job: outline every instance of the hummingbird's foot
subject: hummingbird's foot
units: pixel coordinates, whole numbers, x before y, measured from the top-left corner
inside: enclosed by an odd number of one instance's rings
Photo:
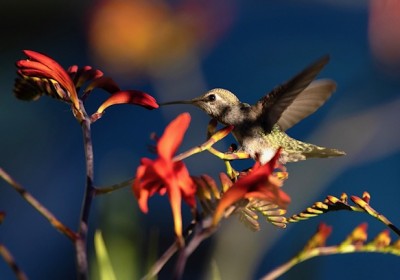
[[[224,161],[226,166],[227,171],[226,172],[228,176],[229,176],[231,180],[237,180],[235,179],[239,176],[240,172],[239,172],[232,167],[230,163],[230,161],[226,161],[228,160]]]

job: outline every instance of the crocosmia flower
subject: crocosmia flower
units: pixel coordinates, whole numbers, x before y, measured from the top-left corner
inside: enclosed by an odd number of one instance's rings
[[[112,105],[121,104],[132,104],[139,105],[148,109],[159,108],[156,100],[149,94],[136,90],[120,90],[119,86],[110,78],[103,76],[103,72],[90,66],[79,67],[75,65],[71,66],[66,70],[51,58],[43,54],[34,51],[27,50],[23,51],[27,58],[16,62],[18,77],[15,82],[14,91],[17,98],[24,100],[35,100],[44,95],[48,95],[68,103],[72,105],[72,109],[76,118],[81,121],[85,118],[86,114],[82,104],[94,88],[101,88],[111,94],[91,117],[92,123],[103,115],[105,109]],[[77,94],[86,82],[88,87],[82,90],[81,97]]]
[[[274,172],[275,168],[278,166],[277,161],[281,152],[279,150],[272,159],[264,165],[262,165],[257,161],[250,172],[242,176],[224,193],[215,210],[213,218],[213,222],[216,226],[223,216],[226,209],[240,200],[254,198],[260,199],[272,202],[280,207],[285,208],[290,201],[290,197],[285,192],[281,190],[282,181]]]
[[[16,80],[14,92],[18,98],[28,100],[34,100],[38,98],[43,94],[47,94],[73,104],[77,110],[79,108],[79,104],[77,92],[73,81],[68,73],[55,61],[51,58],[43,54],[29,50],[23,50],[24,54],[29,58],[17,61],[16,65],[18,69],[17,72],[21,77]]]
[[[174,161],[173,157],[182,141],[184,135],[190,123],[190,116],[187,112],[180,115],[168,125],[163,134],[158,141],[156,148],[158,156],[154,161],[148,158],[142,158],[141,163],[137,170],[136,177],[132,186],[134,194],[138,200],[139,206],[144,213],[148,213],[148,198],[157,193],[161,195],[167,194],[170,202],[174,223],[175,232],[180,241],[182,241],[182,227],[181,204],[182,198],[191,208],[195,208],[195,201],[196,187],[185,165],[182,161]]]

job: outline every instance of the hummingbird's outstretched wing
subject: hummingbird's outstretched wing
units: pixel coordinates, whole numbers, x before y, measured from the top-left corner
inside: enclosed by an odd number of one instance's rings
[[[329,56],[325,55],[309,66],[287,82],[274,88],[271,92],[259,100],[253,107],[255,112],[260,112],[258,117],[262,122],[262,126],[266,131],[270,131],[275,124],[279,121],[282,115],[300,94],[315,78],[322,69],[329,61]]]
[[[326,79],[322,79],[311,82],[308,87],[305,88],[283,112],[277,123],[282,130],[285,131],[293,126],[303,119],[315,112],[316,110],[324,104],[326,100],[330,98],[330,97],[336,89],[336,83],[332,80]]]

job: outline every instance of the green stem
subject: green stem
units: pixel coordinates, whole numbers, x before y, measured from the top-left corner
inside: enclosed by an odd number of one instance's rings
[[[277,267],[264,276],[261,280],[271,280],[276,279],[281,276],[288,271],[293,267],[309,259],[316,257],[331,255],[339,254],[362,253],[382,253],[386,254],[389,253],[398,256],[400,255],[400,250],[396,249],[391,246],[383,247],[379,247],[370,244],[360,245],[349,244],[345,246],[341,245],[328,246],[324,247],[316,247],[310,250],[302,252],[287,262]]]
[[[134,178],[131,179],[127,180],[120,183],[115,184],[107,187],[97,188],[95,190],[95,195],[100,195],[107,194],[114,191],[124,188],[133,184]]]

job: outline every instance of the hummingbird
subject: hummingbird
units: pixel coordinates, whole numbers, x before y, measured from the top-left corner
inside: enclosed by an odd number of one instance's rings
[[[323,105],[336,89],[336,83],[329,79],[314,80],[318,74],[329,61],[329,56],[325,55],[307,67],[288,81],[276,87],[253,105],[241,102],[238,97],[228,90],[221,88],[216,88],[208,91],[202,95],[193,99],[168,102],[159,105],[184,104],[191,104],[206,112],[210,117],[225,125],[230,125],[234,127],[232,133],[240,146],[239,150],[246,152],[254,159],[258,160],[263,164],[269,161],[275,154],[277,150],[281,148],[279,161],[284,164],[288,162],[295,162],[312,158],[324,158],[342,156],[345,152],[335,149],[327,148],[293,139],[285,131],[314,112]]]

